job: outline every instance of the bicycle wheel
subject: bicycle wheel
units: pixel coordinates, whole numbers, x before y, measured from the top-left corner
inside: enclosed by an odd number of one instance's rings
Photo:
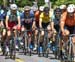
[[[72,44],[69,44],[68,55],[68,60],[69,62],[73,62],[74,61],[74,57],[73,46]]]
[[[37,43],[38,47],[38,51],[37,49],[38,55],[40,58],[40,53],[41,55],[40,50],[40,46],[41,36],[39,32],[38,37],[38,45]]]
[[[26,49],[27,45],[26,47],[27,42],[26,44],[28,37],[27,36],[27,32],[25,32],[23,38],[23,44],[24,42],[23,47],[23,52],[25,56],[27,52],[26,53],[27,50]]]
[[[55,38],[56,38],[57,49],[58,49],[55,53],[55,58],[58,59],[59,59],[61,47],[60,43],[61,45],[61,41],[60,36],[58,33]]]
[[[11,59],[15,59],[16,57],[16,53],[15,44],[16,44],[14,39],[13,37],[10,41],[10,57]]]
[[[45,54],[45,57],[48,57],[49,50],[48,52],[49,48],[47,47],[48,45],[49,40],[48,37],[48,31],[46,29],[44,36],[43,40],[44,38],[43,45],[43,57]]]

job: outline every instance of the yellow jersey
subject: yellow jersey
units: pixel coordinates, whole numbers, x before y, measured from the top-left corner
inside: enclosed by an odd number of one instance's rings
[[[40,19],[41,18],[43,23],[47,23],[51,21],[51,18],[53,13],[50,11],[48,16],[45,16],[43,11],[40,15]]]

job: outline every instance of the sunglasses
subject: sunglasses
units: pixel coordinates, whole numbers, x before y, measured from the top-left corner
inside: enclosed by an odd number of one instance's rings
[[[27,13],[31,10],[27,10],[25,12]]]

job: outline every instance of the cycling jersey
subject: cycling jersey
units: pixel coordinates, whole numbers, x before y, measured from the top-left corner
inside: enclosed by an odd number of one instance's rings
[[[26,16],[25,12],[24,11],[21,15],[21,21],[22,25],[25,25],[23,26],[30,29],[32,26],[33,22],[35,18],[34,19],[34,14],[30,12],[29,16]]]
[[[20,16],[19,10],[18,12],[17,10],[15,14],[13,14],[10,9],[7,13],[8,18],[9,16],[9,21],[12,22],[18,21],[17,20],[18,16]]]
[[[36,26],[39,27],[39,23],[40,11],[36,11],[35,14],[35,16]]]
[[[61,14],[59,18],[56,17],[55,14],[53,14],[52,19],[54,23],[54,25],[59,25],[60,20],[61,16]]]
[[[58,18],[54,15],[56,14],[53,14],[52,19],[54,23],[54,27],[58,33],[60,28],[60,26],[59,28],[60,18]]]
[[[52,20],[50,20],[52,16],[52,12],[50,10],[49,15],[50,16],[45,16],[43,11],[40,15],[40,19],[41,18],[43,23],[47,23],[51,21]]]
[[[10,11],[12,10],[10,10],[8,11],[6,16],[10,17],[9,18],[8,22],[8,26],[10,27],[11,30],[14,26],[16,26],[18,21],[18,17],[20,17],[20,15],[19,11],[15,11],[17,12],[14,14]]]
[[[65,24],[65,25],[70,26],[75,26],[75,12],[73,17],[69,17],[67,12],[64,12],[61,17],[62,22],[66,23]]]
[[[23,23],[27,23],[28,24],[33,22],[34,20],[34,14],[30,13],[29,16],[26,16],[25,12],[24,11],[21,15],[21,20],[25,22]]]
[[[4,10],[0,10],[0,21],[3,21],[4,17],[3,19]]]

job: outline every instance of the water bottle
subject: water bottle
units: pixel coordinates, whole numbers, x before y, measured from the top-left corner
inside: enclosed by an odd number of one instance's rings
[[[51,46],[51,44],[49,42],[47,46],[49,49]]]
[[[52,51],[56,51],[56,47],[54,46],[53,45]]]
[[[40,52],[44,51],[43,50],[42,46],[41,48],[40,46]]]
[[[33,46],[30,44],[29,48],[32,49],[33,49]]]

